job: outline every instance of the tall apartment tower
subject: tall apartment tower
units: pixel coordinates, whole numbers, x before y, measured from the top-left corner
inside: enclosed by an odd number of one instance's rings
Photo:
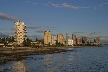
[[[51,31],[45,31],[44,34],[44,45],[46,45],[50,44],[50,46],[52,41],[51,40],[51,36],[52,36],[50,32]]]
[[[66,45],[68,45],[69,36],[70,35],[66,33]]]
[[[76,35],[74,34],[72,34],[72,38],[74,46],[76,43]]]
[[[52,33],[51,39],[52,43],[51,41],[52,45],[56,45],[56,41],[57,39],[56,35],[53,35]]]
[[[96,37],[96,44],[99,45],[100,43],[100,38],[98,37]]]
[[[15,40],[17,45],[21,45],[23,43],[24,39],[28,39],[27,38],[26,32],[27,34],[26,28],[26,24],[25,26],[24,22],[20,22],[20,21],[19,19],[16,23],[15,21],[14,30],[14,40]]]
[[[65,39],[63,35],[64,34],[57,34],[57,39],[58,43],[65,44]]]

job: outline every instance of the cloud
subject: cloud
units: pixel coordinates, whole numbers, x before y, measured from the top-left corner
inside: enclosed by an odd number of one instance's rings
[[[56,28],[58,27],[54,27],[46,26],[42,26],[45,28]]]
[[[27,29],[32,29],[43,28],[41,26],[27,26]]]
[[[49,4],[53,2],[48,2]]]
[[[43,30],[39,30],[41,31],[35,31],[38,33],[44,33],[46,31]]]
[[[58,27],[54,27],[46,26],[27,26],[28,29],[36,29],[40,28],[45,29],[54,29]]]
[[[96,9],[101,7],[105,5],[108,5],[108,3],[102,3],[96,6],[75,6],[67,3],[64,3],[60,4],[51,4],[51,6],[59,8],[67,8],[75,10],[80,9],[86,9],[91,8]]]
[[[30,1],[26,1],[24,2],[28,2]]]
[[[86,7],[76,6],[74,6],[67,3],[63,3],[61,4],[51,4],[52,6],[57,7],[65,8],[69,8],[74,10],[82,8],[91,8],[89,7],[84,6]]]
[[[51,4],[52,6],[57,7],[62,7],[58,4]]]
[[[107,42],[108,44],[108,36],[100,36],[100,39],[102,43],[103,43]]]
[[[80,7],[85,9],[86,8],[91,8],[89,7]]]
[[[102,32],[93,32],[88,35],[91,35],[98,34]]]
[[[2,28],[1,28],[0,30],[7,30]]]
[[[108,3],[101,3],[101,5],[100,3],[98,7],[100,7],[108,4]]]
[[[72,32],[75,33],[86,33],[84,32]]]
[[[56,7],[63,8],[67,8],[75,10],[82,8],[91,8],[89,7],[88,7],[84,6],[86,7],[78,6],[74,6],[67,3],[64,3],[60,4],[51,4],[51,6]]]
[[[0,20],[13,21],[17,21],[18,19],[12,16],[10,16],[6,14],[0,12]]]
[[[79,6],[73,6],[66,3],[63,3],[62,6],[64,8],[68,8],[75,9],[79,9]]]
[[[32,4],[36,5],[39,4],[35,2]]]
[[[43,39],[43,36],[41,35],[28,35],[28,39],[29,38],[33,40],[37,39],[35,38],[42,39]]]
[[[49,6],[49,4],[44,4],[44,6]]]
[[[0,37],[6,37],[10,35],[3,34],[1,31],[0,33]]]
[[[98,37],[100,37],[96,35],[102,33],[100,32],[93,32],[88,34],[83,35],[83,36],[91,38],[95,38],[97,36]]]
[[[103,6],[108,5],[108,3],[100,3],[100,4],[96,6],[91,6],[94,8],[92,9],[97,9],[102,7]]]

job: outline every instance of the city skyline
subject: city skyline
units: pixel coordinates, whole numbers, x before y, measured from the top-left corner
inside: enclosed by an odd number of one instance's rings
[[[21,1],[9,0],[10,1],[5,0],[1,0],[0,3],[0,10],[1,8],[0,15],[0,36],[5,36],[10,35],[8,36],[13,36],[14,32],[13,27],[14,29],[14,22],[18,20],[18,19],[25,23],[27,26],[27,36],[34,39],[35,38],[43,38],[43,33],[48,30],[52,32],[51,33],[56,35],[59,33],[61,33],[65,35],[67,32],[70,36],[74,33],[78,36],[82,36],[95,37],[100,36],[101,38],[101,40],[106,41],[108,42],[108,34],[107,30],[108,22],[108,8],[107,10],[108,5],[108,1],[106,0],[97,0],[99,1],[89,0],[90,1],[85,0],[81,1],[81,0],[45,0],[39,1],[41,0],[25,0]]]

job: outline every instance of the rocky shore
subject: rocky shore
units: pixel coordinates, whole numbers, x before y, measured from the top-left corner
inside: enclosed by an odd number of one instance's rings
[[[24,59],[26,59],[28,55],[32,55],[43,54],[49,54],[62,52],[66,52],[67,50],[66,49],[52,48],[12,48],[14,49],[10,48],[0,48],[0,64],[3,64],[7,62],[8,61],[16,61]]]
[[[45,54],[49,54],[63,52],[70,51],[69,49],[68,51],[68,48],[73,48],[73,49],[70,50],[72,51],[75,50],[74,48],[81,48],[88,47],[93,47],[91,46],[66,46],[64,47],[44,47],[38,48],[24,47],[19,47],[15,48],[9,47],[11,48],[7,47],[9,48],[0,48],[0,64],[3,64],[9,61],[16,61],[24,59],[26,59],[28,55],[32,55]]]

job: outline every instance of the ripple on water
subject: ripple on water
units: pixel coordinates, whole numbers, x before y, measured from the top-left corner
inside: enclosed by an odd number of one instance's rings
[[[15,61],[7,62],[6,64],[2,65],[0,65],[0,71],[7,72],[108,72],[108,48],[104,48],[100,47],[98,48],[76,48],[75,50],[71,51],[64,52],[52,54],[38,55],[33,55],[26,57],[28,58],[20,61]]]

